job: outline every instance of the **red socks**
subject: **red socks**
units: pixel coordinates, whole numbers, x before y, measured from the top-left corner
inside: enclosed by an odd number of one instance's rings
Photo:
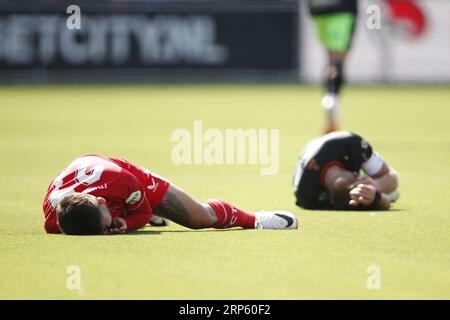
[[[248,213],[226,202],[218,200],[211,200],[206,202],[213,208],[216,213],[217,217],[217,221],[213,228],[222,229],[236,227],[241,227],[249,229],[255,229],[255,217],[252,213]]]

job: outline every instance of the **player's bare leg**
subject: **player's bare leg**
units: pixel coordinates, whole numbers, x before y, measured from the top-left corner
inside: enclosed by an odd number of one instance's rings
[[[167,219],[184,226],[192,229],[215,228],[221,229],[225,228],[240,227],[250,229],[258,228],[269,229],[296,229],[298,225],[296,217],[291,213],[282,211],[250,213],[240,209],[235,206],[224,201],[216,200],[212,200],[202,203],[198,202],[178,187],[172,184],[169,188],[164,198],[158,206],[154,210],[154,214]]]
[[[333,52],[329,52],[329,65],[326,70],[325,79],[327,91],[325,95],[322,99],[321,104],[325,114],[325,119],[324,132],[329,133],[338,130],[339,126],[340,100],[339,95],[343,82],[343,64],[347,53]]]
[[[197,229],[213,227],[217,221],[217,218],[212,208],[206,204],[203,204],[196,201],[181,189],[172,184],[169,188],[165,196],[159,205],[154,210],[155,215],[168,219],[176,223],[192,229]]]

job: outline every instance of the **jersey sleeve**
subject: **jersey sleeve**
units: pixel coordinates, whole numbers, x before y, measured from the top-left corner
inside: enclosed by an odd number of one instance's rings
[[[352,162],[351,166],[355,169],[356,168],[361,168],[363,164],[367,162],[371,158],[373,151],[371,145],[364,139],[357,134],[353,134],[350,145],[351,149],[351,156]]]
[[[51,205],[47,195],[45,199],[43,204],[44,218],[44,228],[47,233],[61,233],[61,232],[57,224],[56,217],[56,213],[54,209]]]
[[[144,226],[149,222],[152,216],[152,210],[143,187],[139,181],[136,177],[126,170],[123,170],[123,176],[126,177],[125,187],[123,188],[124,192],[124,206],[126,213],[125,220],[127,224],[127,231],[130,231],[138,229]]]
[[[374,151],[372,147],[366,140],[359,136],[355,134],[352,147],[353,151],[353,156],[355,163],[354,165],[357,167],[361,167],[367,175],[372,176],[380,171],[384,164],[384,160],[378,152]]]
[[[56,214],[52,213],[50,213],[45,217],[44,228],[47,233],[57,234],[61,233],[61,232],[57,224],[56,218]]]
[[[152,208],[156,208],[164,197],[171,183],[166,179],[142,167],[136,165],[125,159],[121,158],[107,158],[112,161],[135,176],[144,188],[146,193],[147,199],[151,207]]]

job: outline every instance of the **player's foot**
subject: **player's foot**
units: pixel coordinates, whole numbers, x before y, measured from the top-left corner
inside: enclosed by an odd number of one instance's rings
[[[150,221],[149,222],[150,225],[153,226],[161,227],[166,226],[169,224],[168,220],[165,219],[158,216],[153,215]]]
[[[285,211],[263,211],[254,213],[255,217],[255,229],[298,229],[298,221],[296,217],[292,213]]]
[[[328,93],[322,98],[321,103],[322,107],[325,113],[325,127],[324,131],[327,133],[333,132],[338,130],[339,105],[339,98],[336,94]]]

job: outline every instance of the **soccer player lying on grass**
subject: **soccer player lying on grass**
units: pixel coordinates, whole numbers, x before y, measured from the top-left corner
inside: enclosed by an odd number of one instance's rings
[[[294,174],[293,184],[297,205],[306,209],[331,210],[389,210],[391,202],[397,199],[399,194],[397,190],[398,184],[398,174],[394,169],[388,166],[380,155],[372,149],[369,143],[357,134],[343,131],[328,134],[313,140],[306,145],[298,161]],[[361,168],[366,175],[359,175]]]
[[[221,229],[234,227],[268,229],[296,229],[298,225],[297,219],[293,214],[284,211],[262,212],[249,213],[223,201],[217,200],[212,200],[202,203],[196,201],[182,190],[161,177],[124,159],[103,157],[99,155],[87,155],[76,159],[51,182],[44,200],[43,207],[45,218],[45,230],[49,233],[63,233],[73,235],[89,235],[115,233],[124,233],[138,229],[150,222],[153,214],[192,229],[213,228]]]

